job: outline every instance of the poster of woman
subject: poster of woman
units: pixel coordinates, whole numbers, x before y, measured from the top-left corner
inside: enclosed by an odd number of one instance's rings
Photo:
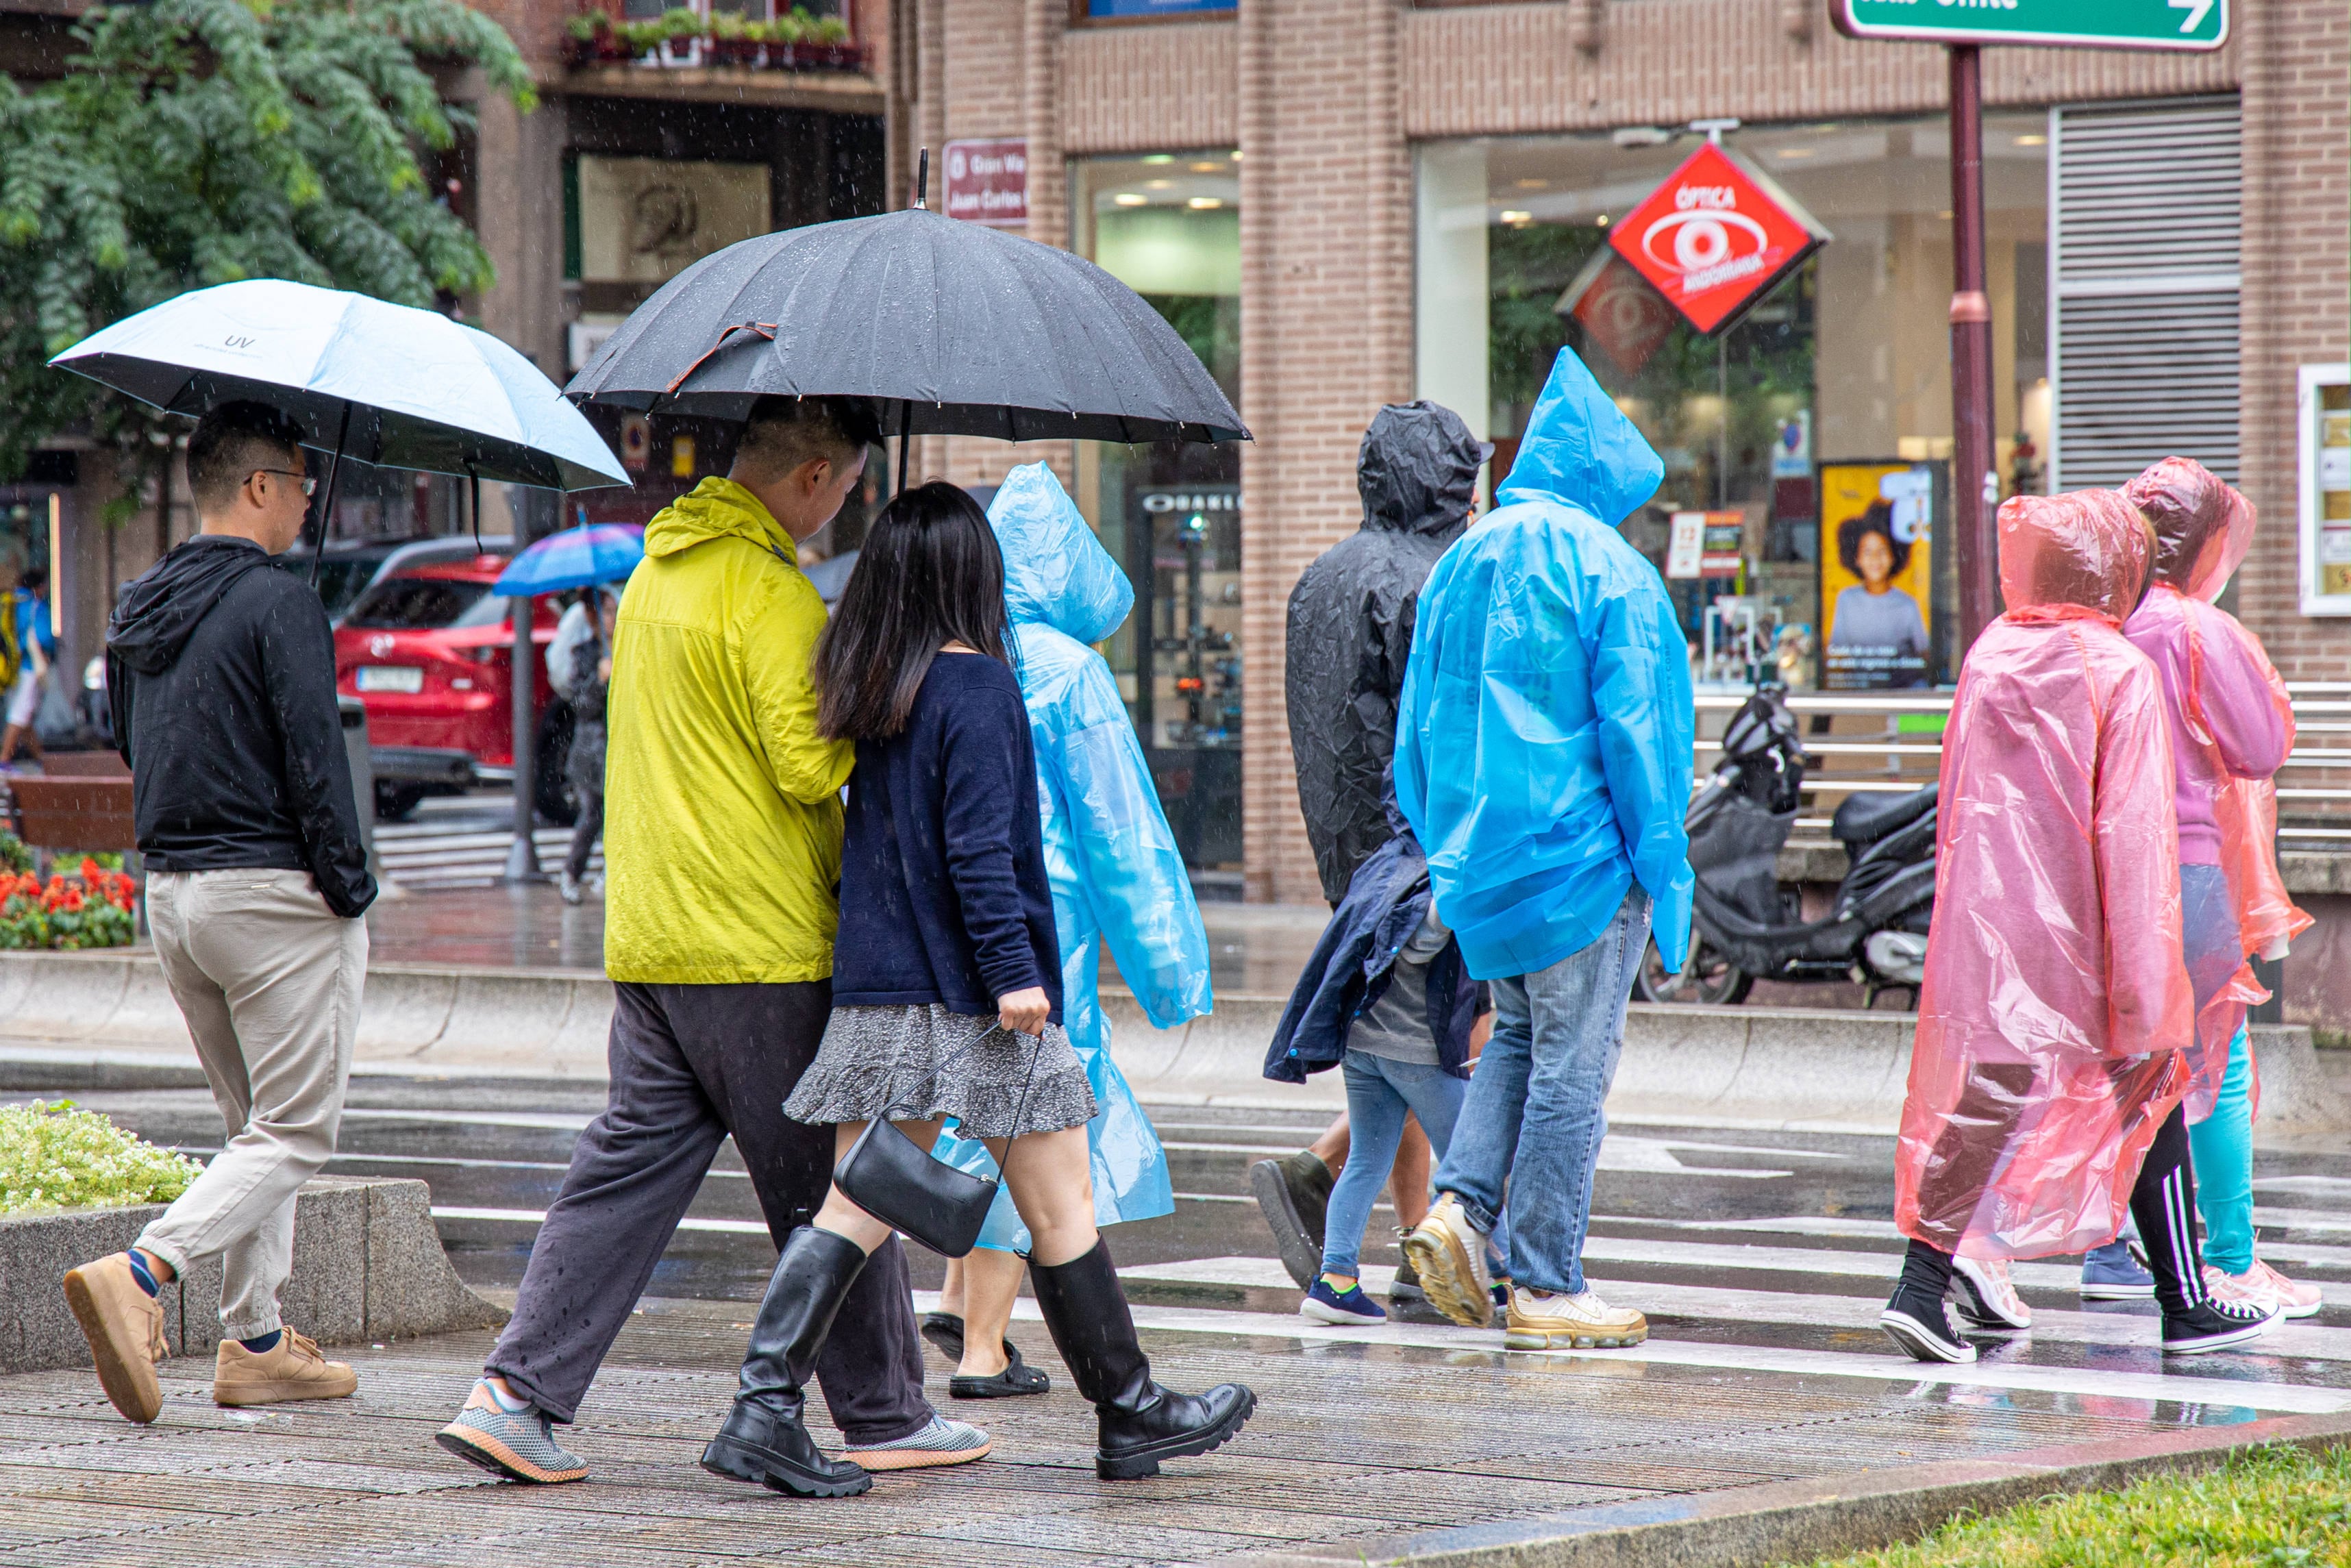
[[[1912,689],[1931,685],[1932,547],[1938,475],[1928,464],[1823,464],[1821,468],[1822,601],[1824,621],[1823,687],[1832,690]]]

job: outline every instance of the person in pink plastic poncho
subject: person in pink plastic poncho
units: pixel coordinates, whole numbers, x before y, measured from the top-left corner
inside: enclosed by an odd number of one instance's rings
[[[1937,901],[1896,1161],[1896,1224],[1911,1239],[1902,1275],[1880,1322],[1905,1350],[1920,1360],[1974,1361],[1945,1300],[1956,1282],[1963,1312],[1981,1329],[2022,1329],[2031,1317],[2005,1279],[2004,1260],[2081,1251],[2113,1240],[2127,1208],[2137,1218],[2155,1272],[2167,1354],[2211,1350],[2257,1334],[2274,1315],[2208,1299],[2201,1287],[2183,1117],[2194,1000],[2184,962],[2171,755],[2158,671],[2120,632],[2148,586],[2156,540],[2146,520],[2114,491],[2011,499],[1999,512],[2001,582],[2008,608],[1969,653],[1945,737],[1940,778]]]
[[[2267,999],[2246,958],[2282,956],[2291,937],[2311,922],[2286,896],[2274,861],[2275,774],[2294,744],[2294,719],[2283,684],[2255,637],[2213,603],[2249,549],[2256,514],[2242,496],[2190,458],[2170,457],[2147,469],[2123,491],[2156,531],[2155,584],[2123,632],[2158,669],[2171,740],[2183,906],[2183,944],[2198,1013],[2186,1109],[2199,1208],[2205,1219],[2203,1283],[2220,1299],[2283,1305],[2289,1316],[2312,1316],[2322,1306],[2319,1290],[2281,1276],[2253,1255],[2251,1127],[2259,1092],[2244,1026],[2248,1003]]]

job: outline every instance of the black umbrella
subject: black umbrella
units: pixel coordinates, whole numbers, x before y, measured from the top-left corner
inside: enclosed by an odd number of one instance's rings
[[[1079,438],[1132,443],[1167,440],[1210,442],[1249,438],[1236,412],[1186,344],[1154,308],[1106,271],[1070,253],[920,208],[804,227],[742,241],[695,264],[663,287],[617,329],[565,389],[575,399],[637,412],[668,411],[741,421],[758,396],[862,395],[897,434],[960,434],[1014,441]]]

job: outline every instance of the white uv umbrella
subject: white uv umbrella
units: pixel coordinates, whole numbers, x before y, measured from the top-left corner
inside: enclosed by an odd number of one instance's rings
[[[497,339],[438,313],[287,280],[258,278],[185,293],[109,326],[49,361],[169,412],[197,416],[219,402],[249,398],[280,409],[302,423],[312,446],[371,464],[564,491],[628,485],[626,471],[587,420],[528,359]]]

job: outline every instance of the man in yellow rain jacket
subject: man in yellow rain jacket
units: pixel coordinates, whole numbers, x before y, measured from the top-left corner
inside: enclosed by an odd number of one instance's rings
[[[438,1437],[444,1449],[516,1480],[542,1483],[583,1479],[589,1466],[554,1442],[551,1424],[569,1423],[727,1134],[733,1134],[777,1246],[823,1201],[832,1163],[833,1130],[789,1122],[780,1109],[817,1050],[830,1010],[843,787],[853,763],[852,744],[820,737],[809,664],[826,611],[797,563],[796,546],[830,522],[859,479],[877,427],[862,400],[763,398],[751,413],[727,478],[709,478],[655,517],[619,610],[608,710],[606,969],[615,987],[608,1109],[585,1130],[533,1249],[513,1316],[460,1415]],[[983,1433],[938,1417],[922,1396],[922,1362],[904,1256],[894,1240],[871,1256],[816,1366],[849,1458],[872,1469],[962,1462],[987,1451]]]

